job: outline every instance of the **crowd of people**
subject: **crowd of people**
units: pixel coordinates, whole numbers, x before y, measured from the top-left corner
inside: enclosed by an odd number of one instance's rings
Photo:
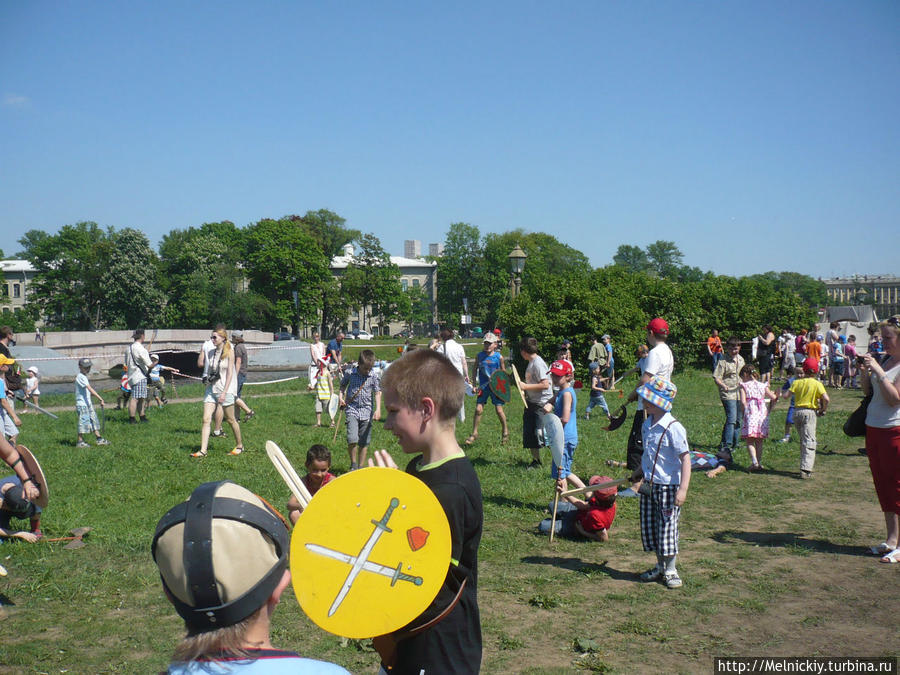
[[[486,334],[471,375],[464,349],[448,329],[426,350],[409,343],[393,363],[378,361],[373,350],[363,349],[354,364],[343,361],[342,332],[326,345],[316,333],[311,344],[310,388],[314,394],[317,427],[335,397],[346,420],[346,442],[351,472],[366,466],[398,468],[386,451],[368,454],[373,424],[382,417],[404,453],[414,456],[404,470],[422,480],[436,496],[448,519],[452,544],[451,566],[437,598],[420,618],[423,629],[394,634],[390,649],[379,649],[385,673],[478,672],[482,649],[477,594],[477,555],[483,524],[480,483],[463,448],[477,444],[485,406],[490,399],[501,424],[501,444],[509,442],[508,392],[502,383],[507,367],[499,331]],[[610,477],[594,475],[585,483],[574,471],[578,442],[577,394],[571,341],[561,343],[548,366],[535,337],[525,337],[509,352],[526,363],[523,379],[522,446],[533,468],[540,468],[556,422],[561,430],[561,455],[553,457],[549,473],[563,499],[558,521],[543,521],[540,530],[608,542],[618,498],[639,497],[641,548],[655,556],[655,563],[635,578],[675,589],[684,584],[678,570],[679,522],[691,483],[692,459],[686,427],[673,416],[677,392],[668,321],[658,317],[648,322],[636,367],[617,380],[612,339],[607,333],[593,337],[585,363],[591,379],[585,421],[598,406],[610,422],[614,420],[604,396],[631,372],[639,376],[624,405],[637,404],[623,450],[631,481],[617,490]],[[151,547],[168,597],[185,623],[188,637],[177,647],[169,673],[200,673],[212,662],[226,662],[237,672],[343,672],[341,668],[274,648],[270,639],[271,617],[288,582],[288,528],[300,520],[305,507],[293,496],[287,505],[288,522],[280,522],[274,509],[241,486],[223,481],[199,486],[184,503],[169,510],[159,522]],[[770,325],[763,326],[751,342],[750,364],[741,354],[742,340],[712,332],[706,346],[725,417],[715,462],[721,470],[731,467],[742,440],[746,445],[751,473],[764,472],[763,451],[773,405],[790,398],[783,442],[788,442],[795,425],[800,439],[800,478],[811,479],[815,465],[817,419],[826,414],[830,401],[827,389],[859,385],[869,401],[866,417],[866,452],[885,523],[886,539],[870,549],[883,563],[900,563],[900,317],[891,317],[874,328],[866,353],[856,352],[854,336],[844,337],[833,324],[827,333],[783,330],[778,338]],[[21,420],[8,387],[18,387],[37,406],[40,371],[30,366],[25,384],[15,382],[16,361],[8,350],[15,334],[0,326],[0,417],[4,430],[0,454],[14,474],[0,479],[0,536],[36,542],[40,537],[40,482],[15,447]],[[205,388],[198,458],[208,455],[210,437],[220,435],[227,421],[235,440],[232,456],[243,452],[238,409],[249,419],[256,413],[240,398],[248,361],[242,333],[218,325],[199,351],[198,363]],[[165,396],[159,359],[143,346],[144,330],[137,329],[125,354],[129,423],[145,423],[149,388]],[[93,403],[107,404],[89,382],[91,359],[81,359],[75,385],[79,448],[92,436],[98,445],[107,444]],[[329,446],[315,443],[306,454],[304,486],[312,496],[333,480]],[[471,432],[460,445],[455,429],[465,421],[465,393],[477,397]],[[188,543],[205,552],[187,565],[181,553]],[[29,520],[28,529],[12,529],[12,519]],[[237,522],[228,515],[233,507],[245,514]],[[785,385],[773,389],[776,368]]]

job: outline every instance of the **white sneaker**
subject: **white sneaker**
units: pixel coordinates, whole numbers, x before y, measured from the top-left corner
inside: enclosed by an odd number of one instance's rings
[[[791,441],[791,437],[789,436],[785,436],[778,441],[780,443],[787,443]]]
[[[684,584],[676,571],[664,573],[663,577],[664,583],[668,589],[672,589],[679,588]]]

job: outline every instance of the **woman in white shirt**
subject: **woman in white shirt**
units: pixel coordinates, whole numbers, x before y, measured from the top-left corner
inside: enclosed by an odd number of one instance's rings
[[[212,417],[217,405],[222,406],[225,420],[230,426],[234,434],[236,446],[229,454],[238,455],[243,452],[242,439],[239,425],[235,417],[234,408],[237,391],[237,376],[233,351],[224,328],[218,328],[210,335],[214,348],[209,353],[204,380],[207,386],[204,399],[203,418],[201,432],[201,447],[199,451],[192,453],[192,457],[202,458],[209,454],[207,450]]]

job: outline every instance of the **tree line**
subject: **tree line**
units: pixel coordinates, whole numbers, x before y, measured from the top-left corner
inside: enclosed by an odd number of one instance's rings
[[[235,328],[277,329],[280,325],[319,326],[326,336],[343,326],[352,310],[363,311],[362,328],[395,320],[410,325],[431,325],[432,305],[423,287],[402,288],[399,270],[376,236],[347,227],[343,218],[326,209],[276,219],[264,219],[241,228],[226,220],[167,233],[155,252],[143,232],[133,229],[102,228],[92,221],[63,226],[56,235],[33,229],[20,238],[21,256],[38,268],[25,313],[16,313],[19,331],[30,330],[39,316],[51,330],[123,329],[138,326],[205,328],[220,322]],[[477,225],[452,223],[446,235],[443,255],[437,259],[437,312],[440,322],[457,328],[466,303],[474,322],[488,328],[501,326],[511,338],[533,334],[545,345],[554,345],[569,337],[586,354],[593,333],[610,333],[619,347],[620,358],[629,363],[632,349],[643,340],[643,327],[652,316],[666,316],[672,328],[672,347],[681,363],[697,362],[703,354],[702,344],[712,327],[750,339],[763,324],[805,326],[815,321],[816,309],[827,301],[824,284],[807,276],[789,272],[774,272],[738,278],[716,274],[684,265],[682,253],[673,241],[657,241],[643,249],[632,245],[620,245],[608,266],[593,268],[587,256],[546,233],[517,230],[482,235]],[[518,244],[528,254],[519,297],[511,300],[508,253]],[[355,245],[354,259],[342,275],[332,275],[329,263],[352,241]]]

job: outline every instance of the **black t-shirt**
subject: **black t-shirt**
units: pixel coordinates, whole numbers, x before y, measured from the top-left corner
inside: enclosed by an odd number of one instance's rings
[[[406,628],[420,625],[437,615],[451,603],[464,579],[467,585],[454,609],[434,627],[399,643],[397,653],[397,663],[392,673],[417,675],[424,669],[425,675],[471,673],[479,673],[482,654],[482,641],[479,611],[477,601],[477,554],[483,527],[482,493],[478,476],[467,457],[451,459],[432,468],[421,470],[421,455],[408,464],[406,471],[424,482],[435,495],[442,506],[448,518],[451,536],[451,565],[444,583],[432,605]]]

